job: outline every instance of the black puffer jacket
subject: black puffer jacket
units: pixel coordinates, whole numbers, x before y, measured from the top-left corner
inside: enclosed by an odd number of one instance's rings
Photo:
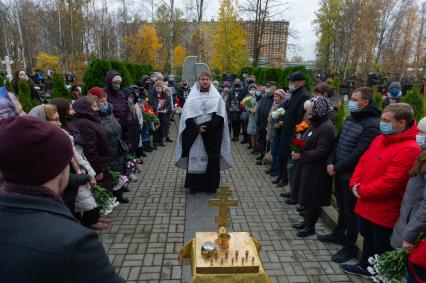
[[[367,107],[357,112],[352,112],[350,116],[346,119],[338,136],[333,151],[328,160],[328,164],[334,164],[336,173],[340,175],[352,175],[354,169],[359,159],[368,148],[375,137],[380,134],[380,127],[379,129],[380,122],[379,118],[381,114],[379,109],[371,102]]]

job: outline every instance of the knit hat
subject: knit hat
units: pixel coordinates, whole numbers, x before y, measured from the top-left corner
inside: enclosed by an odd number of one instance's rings
[[[5,180],[11,183],[27,185],[41,185],[59,175],[70,162],[73,155],[73,149],[69,137],[59,128],[37,118],[33,117],[27,117],[16,116],[0,120],[0,170]]]
[[[420,120],[417,125],[417,128],[423,132],[425,132],[426,134],[426,117],[425,117],[421,119]]]
[[[274,94],[275,94],[281,97],[281,98],[285,98],[286,93],[285,92],[283,89],[277,89]]]
[[[396,88],[401,89],[401,85],[400,82],[391,82],[388,87],[388,91],[393,88]]]
[[[122,82],[122,77],[119,75],[114,75],[112,78],[111,82],[117,81]]]
[[[87,92],[90,94],[94,96],[101,97],[101,96],[105,96],[104,90],[102,88],[98,87],[93,87]]]
[[[249,84],[248,88],[249,90],[255,88],[253,89],[257,89],[257,85],[254,83],[250,83],[252,84]]]
[[[330,110],[330,106],[326,98],[322,97],[323,96],[318,96],[313,99],[312,113],[312,117],[316,117],[321,118],[325,117]]]

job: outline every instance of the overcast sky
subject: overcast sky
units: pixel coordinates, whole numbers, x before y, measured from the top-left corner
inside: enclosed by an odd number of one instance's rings
[[[285,7],[283,13],[275,18],[278,20],[286,20],[290,22],[290,29],[295,32],[296,38],[289,38],[289,44],[296,45],[296,51],[289,49],[288,59],[291,59],[295,55],[300,55],[306,60],[313,60],[315,57],[315,44],[317,40],[312,22],[315,16],[314,12],[318,9],[319,0],[278,0],[284,3],[288,3]],[[212,18],[217,18],[220,0],[209,0],[208,3],[206,15],[203,20],[209,20]],[[185,10],[185,0],[176,0],[176,5],[183,10]],[[244,0],[240,0],[239,2],[244,2]]]

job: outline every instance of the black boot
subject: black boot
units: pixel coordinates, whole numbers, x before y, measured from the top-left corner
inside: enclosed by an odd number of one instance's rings
[[[117,201],[121,203],[129,203],[129,199],[128,199],[124,197],[123,196],[123,192],[119,190],[118,191],[114,191],[113,194],[115,198],[116,196]]]
[[[152,150],[148,142],[143,142],[143,148],[144,152],[152,152]]]

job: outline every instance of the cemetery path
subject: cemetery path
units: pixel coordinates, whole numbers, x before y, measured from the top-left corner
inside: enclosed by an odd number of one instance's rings
[[[112,212],[113,222],[109,229],[100,233],[100,239],[119,275],[129,282],[190,282],[190,268],[179,266],[177,254],[185,242],[193,237],[196,231],[213,231],[217,229],[213,219],[218,210],[207,206],[207,200],[214,196],[203,194],[189,195],[183,187],[185,172],[174,166],[174,143],[168,143],[165,147],[151,153],[145,158],[142,173],[138,175],[139,181],[131,184],[131,192],[126,194],[131,203],[121,205]],[[294,206],[287,205],[279,195],[280,189],[271,184],[272,178],[265,174],[266,167],[255,165],[255,155],[251,155],[243,144],[232,142],[232,151],[236,167],[222,173],[221,184],[230,186],[233,193],[232,198],[240,200],[239,207],[230,209],[231,230],[250,232],[262,245],[261,257],[265,270],[274,282],[368,282],[357,277],[344,274],[335,263],[331,262],[331,256],[341,247],[334,245],[326,245],[316,240],[316,235],[301,239],[296,237],[296,231],[290,226],[301,220]],[[317,234],[330,233],[329,229],[321,219],[317,225]],[[171,126],[172,136],[176,136],[176,127]]]

